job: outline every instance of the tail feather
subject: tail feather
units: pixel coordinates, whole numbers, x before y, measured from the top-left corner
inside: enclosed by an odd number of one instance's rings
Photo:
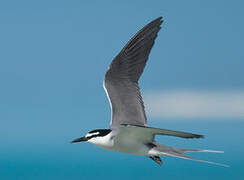
[[[180,158],[184,159],[188,159],[189,160],[201,162],[205,163],[212,164],[225,167],[229,167],[228,165],[214,162],[203,160],[198,159],[188,156],[184,154],[172,152],[165,152],[167,153],[163,153],[166,155]],[[201,152],[208,152],[206,151],[198,151]]]
[[[185,152],[205,152],[218,153],[224,153],[224,151],[210,150],[195,149],[179,149],[180,151],[184,153]]]
[[[219,153],[223,153],[223,151],[210,150],[194,149],[182,149],[174,148],[159,144],[154,144],[157,146],[152,149],[156,150],[159,154],[157,155],[164,155],[176,157],[184,159],[186,159],[194,161],[202,162],[210,164],[212,164],[225,167],[230,167],[227,165],[223,164],[209,161],[197,159],[186,155],[183,153],[188,152],[206,152]]]

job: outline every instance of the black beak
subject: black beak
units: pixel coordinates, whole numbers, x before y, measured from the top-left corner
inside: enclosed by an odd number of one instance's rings
[[[86,137],[80,137],[82,138],[78,138],[72,141],[71,143],[82,142],[83,141],[87,141],[89,139]]]

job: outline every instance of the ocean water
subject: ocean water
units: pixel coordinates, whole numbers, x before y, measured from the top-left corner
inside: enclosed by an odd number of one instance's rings
[[[0,154],[0,179],[5,180],[20,179],[29,180],[69,179],[73,180],[84,179],[141,179],[151,179],[155,178],[166,179],[171,179],[204,180],[208,179],[235,180],[244,180],[244,158],[243,154],[244,146],[244,122],[240,120],[233,121],[229,121],[187,122],[176,122],[154,123],[153,126],[201,133],[207,136],[203,139],[184,139],[172,137],[157,137],[158,141],[163,144],[185,148],[195,148],[223,150],[225,154],[203,153],[189,153],[189,155],[202,159],[228,164],[230,167],[228,168],[170,157],[162,157],[163,163],[161,167],[148,158],[140,156],[135,156],[104,150],[87,143],[70,144],[69,141],[77,137],[71,137],[69,131],[58,134],[44,134],[39,138],[40,134],[32,135],[35,137],[16,142],[8,142],[8,138],[2,139]]]

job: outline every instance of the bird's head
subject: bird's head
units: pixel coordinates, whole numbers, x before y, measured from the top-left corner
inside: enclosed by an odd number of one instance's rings
[[[94,140],[100,138],[98,137],[103,137],[109,134],[112,131],[109,129],[95,129],[97,130],[93,130],[89,132],[83,137],[78,138],[72,141],[71,143],[82,142],[83,142],[87,141],[92,143]]]

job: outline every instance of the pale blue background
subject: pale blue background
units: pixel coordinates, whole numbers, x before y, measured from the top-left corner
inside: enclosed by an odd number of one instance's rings
[[[212,118],[198,120],[192,119],[185,121],[149,118],[149,125],[165,128],[195,132],[206,135],[206,139],[196,140],[188,140],[169,137],[162,137],[157,139],[162,143],[179,147],[194,147],[224,150],[226,154],[194,154],[195,157],[229,164],[231,168],[225,168],[167,157],[163,158],[164,166],[160,167],[152,161],[146,158],[106,151],[86,143],[69,145],[69,141],[84,134],[88,131],[97,128],[107,128],[110,120],[110,112],[109,105],[102,87],[103,77],[112,59],[129,39],[141,28],[156,17],[163,16],[165,21],[152,51],[148,65],[141,80],[141,87],[144,92],[148,90],[173,89],[181,88],[231,90],[244,90],[244,55],[243,51],[244,43],[243,38],[244,26],[244,4],[242,0],[228,1],[203,1],[199,0],[183,1],[160,0],[156,1],[84,1],[80,0],[64,1],[59,0],[47,1],[8,0],[0,2],[0,179],[126,179],[146,179],[150,178],[171,179],[243,179],[244,163],[243,149],[244,125],[243,119],[231,118],[216,119]]]

